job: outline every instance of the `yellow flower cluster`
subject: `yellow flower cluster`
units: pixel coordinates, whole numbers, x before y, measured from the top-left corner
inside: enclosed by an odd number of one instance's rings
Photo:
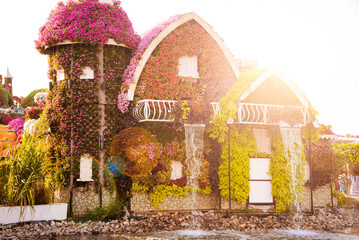
[[[186,120],[187,119],[191,109],[188,105],[188,103],[185,99],[181,104],[181,109],[183,113],[182,114],[182,119]]]

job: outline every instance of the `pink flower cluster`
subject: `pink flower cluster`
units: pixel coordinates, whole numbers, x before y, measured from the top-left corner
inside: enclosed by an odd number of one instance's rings
[[[127,99],[124,98],[124,92],[128,90],[129,86],[134,80],[134,74],[139,62],[141,59],[144,52],[151,43],[156,36],[170,24],[178,19],[182,15],[175,15],[170,18],[166,21],[158,25],[144,35],[138,45],[135,52],[133,54],[129,64],[126,69],[124,73],[123,79],[122,92],[118,98],[118,106],[121,112],[127,112],[129,103]]]
[[[130,102],[128,101],[128,97],[127,93],[120,93],[118,96],[118,100],[117,105],[119,109],[122,113],[124,113],[128,111],[128,109]]]
[[[36,47],[39,52],[44,53],[46,47],[51,46],[62,41],[67,40],[87,43],[94,44],[104,43],[111,39],[118,43],[123,43],[131,48],[135,48],[140,38],[136,33],[135,35],[131,22],[126,14],[119,5],[117,0],[113,6],[107,3],[101,3],[96,0],[90,0],[76,1],[70,0],[65,4],[61,1],[57,6],[50,14],[45,25],[40,28],[39,37],[35,42]]]
[[[15,130],[18,138],[17,141],[21,141],[21,138],[24,127],[24,122],[21,118],[17,118],[9,122],[7,129],[10,130],[12,129]]]

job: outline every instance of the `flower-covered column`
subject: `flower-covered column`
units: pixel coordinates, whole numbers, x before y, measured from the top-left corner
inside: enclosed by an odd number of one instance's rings
[[[82,1],[69,1],[65,3],[60,2],[50,15],[44,26],[40,28],[39,38],[36,42],[36,48],[43,54],[49,54],[49,77],[53,84],[53,88],[48,97],[49,102],[46,113],[51,127],[51,143],[54,155],[62,164],[64,168],[65,187],[76,184],[77,180],[83,181],[79,175],[81,158],[92,158],[93,177],[89,181],[93,180],[96,186],[109,189],[109,180],[103,173],[104,162],[108,155],[109,143],[118,131],[118,127],[113,127],[115,121],[120,122],[120,113],[116,105],[117,96],[122,84],[122,76],[132,51],[136,46],[139,38],[134,32],[130,21],[127,15],[122,9],[119,1],[84,0]]]

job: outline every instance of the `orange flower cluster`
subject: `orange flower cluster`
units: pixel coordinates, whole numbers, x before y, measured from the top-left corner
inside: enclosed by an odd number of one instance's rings
[[[8,153],[8,149],[14,146],[17,136],[15,132],[8,131],[6,125],[0,125],[0,156],[6,156]]]

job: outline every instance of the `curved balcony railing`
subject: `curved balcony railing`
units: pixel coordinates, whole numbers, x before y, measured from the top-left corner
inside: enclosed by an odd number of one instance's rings
[[[310,120],[310,115],[308,109],[303,107],[297,106],[276,105],[266,104],[243,103],[239,103],[238,108],[238,123],[249,124],[274,125],[280,124],[280,120],[286,121],[287,120],[290,124],[302,126],[306,125]],[[222,110],[218,102],[213,102],[211,103],[214,113],[214,117],[222,112]]]
[[[133,112],[133,116],[140,122],[148,121],[165,122],[171,122],[173,118],[172,114],[174,106],[177,102],[178,101],[168,100],[156,100],[144,99],[146,100],[141,100],[137,102]]]
[[[271,125],[279,125],[281,120],[288,123],[292,126],[305,126],[310,120],[310,115],[308,109],[303,107],[297,106],[276,105],[247,103],[239,103],[238,108],[237,123],[248,124]],[[140,122],[150,121],[165,122],[169,122],[173,121],[173,114],[174,106],[179,101],[169,100],[153,100],[147,99],[138,101],[133,112],[133,116]],[[222,110],[218,102],[213,102],[211,103],[214,115],[214,117],[222,112]]]
[[[309,122],[310,118],[309,112],[306,108],[299,106],[276,105],[264,104],[239,103],[238,115],[238,119],[240,123],[260,124],[272,124],[276,125],[280,124],[280,121],[284,121],[288,123],[292,126],[304,126]]]

